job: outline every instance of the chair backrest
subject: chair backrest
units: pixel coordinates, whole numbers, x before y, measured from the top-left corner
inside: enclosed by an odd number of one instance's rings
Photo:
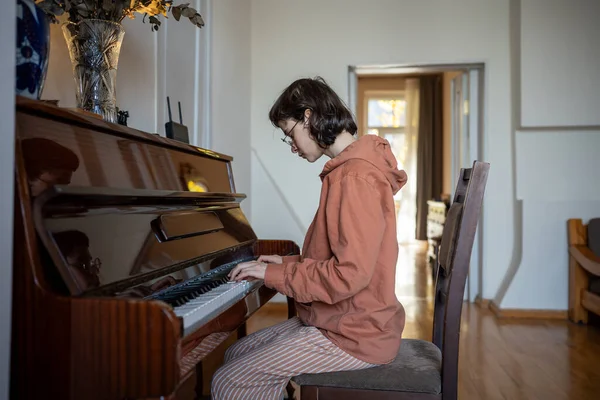
[[[444,400],[456,398],[457,389],[460,324],[465,287],[476,230],[481,210],[490,164],[478,161],[474,161],[472,168],[461,170],[453,201],[447,214],[437,261],[437,275],[435,293],[435,302],[433,332],[433,343],[442,350],[442,391]]]

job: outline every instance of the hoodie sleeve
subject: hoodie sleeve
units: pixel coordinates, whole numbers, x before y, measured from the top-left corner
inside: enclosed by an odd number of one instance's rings
[[[326,204],[327,233],[333,256],[327,260],[316,260],[304,257],[298,262],[286,262],[282,264],[268,264],[265,276],[265,285],[301,302],[317,301],[333,304],[353,296],[368,285],[375,269],[385,228],[385,222],[379,192],[363,178],[353,175],[347,175],[341,180],[331,185]]]
[[[282,263],[297,262],[301,261],[301,255],[293,255],[289,256],[282,256]]]

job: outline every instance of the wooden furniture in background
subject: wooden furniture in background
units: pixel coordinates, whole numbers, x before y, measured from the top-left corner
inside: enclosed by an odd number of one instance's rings
[[[456,400],[458,387],[458,365],[460,325],[465,286],[475,234],[481,210],[490,164],[475,161],[472,168],[461,170],[453,202],[449,210],[444,228],[438,260],[439,264],[435,293],[435,303],[432,341],[409,339],[403,339],[400,350],[393,363],[363,370],[301,375],[293,378],[293,382],[301,386],[301,400],[332,400],[336,399],[377,400]]]
[[[569,272],[569,319],[576,323],[588,323],[588,311],[600,316],[600,218],[590,219],[588,225],[584,225],[581,219],[568,219]]]
[[[434,276],[436,272],[435,269],[437,262],[438,253],[443,231],[449,204],[439,201],[431,200],[427,201],[428,206],[427,223],[427,238],[428,246],[427,257]]]

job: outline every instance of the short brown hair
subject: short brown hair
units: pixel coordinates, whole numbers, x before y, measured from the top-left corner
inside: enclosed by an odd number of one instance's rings
[[[312,111],[309,120],[310,134],[323,149],[333,144],[337,136],[345,130],[355,136],[357,130],[357,126],[351,113],[346,105],[330,86],[320,77],[314,78],[304,78],[296,80],[286,88],[275,102],[269,113],[269,118],[273,125],[277,127],[279,122],[289,119],[299,121],[303,119],[307,108]]]
[[[21,145],[25,162],[25,168],[29,179],[39,178],[42,173],[51,171],[53,169],[67,170],[73,172],[79,168],[79,160],[76,154],[70,149],[51,140],[44,138],[30,138],[22,140]]]
[[[69,230],[53,233],[53,237],[58,247],[64,256],[65,258],[73,254],[74,250],[78,247],[89,247],[89,240],[88,236],[84,233],[78,230]]]

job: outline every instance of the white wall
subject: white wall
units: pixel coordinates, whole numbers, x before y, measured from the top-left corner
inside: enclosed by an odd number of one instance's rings
[[[486,66],[485,87],[485,159],[492,164],[485,201],[484,266],[484,297],[493,298],[507,270],[513,249],[513,209],[512,174],[509,45],[509,14],[508,1],[457,0],[452,2],[437,1],[385,0],[370,1],[356,0],[305,1],[255,0],[252,4],[252,91],[251,95],[253,160],[252,223],[260,237],[290,238],[302,245],[302,237],[316,210],[320,187],[319,173],[326,159],[311,165],[291,154],[289,148],[279,140],[282,132],[274,130],[267,118],[270,107],[280,92],[295,79],[304,76],[322,75],[344,99],[348,99],[347,69],[349,65],[484,62]]]
[[[246,193],[249,197],[242,202],[242,208],[247,217],[251,217],[251,205],[253,200],[251,196],[250,145],[250,114],[251,86],[250,82],[251,26],[250,14],[252,5],[250,1],[228,0],[217,0],[212,2],[212,17],[208,22],[213,24],[211,47],[211,69],[212,73],[211,86],[211,149],[233,156],[233,169],[237,193]]]
[[[512,283],[501,302],[502,308],[515,308],[564,310],[568,308],[568,275],[567,222],[568,218],[581,218],[585,223],[591,218],[600,216],[600,188],[597,184],[600,167],[600,158],[598,154],[600,147],[600,129],[596,131],[517,131],[517,169],[519,173],[517,181],[517,196],[523,203],[522,259]]]
[[[526,127],[577,126],[600,125],[600,113],[596,112],[600,103],[600,47],[597,42],[600,35],[600,0],[523,0],[521,7],[521,37],[522,125]]]
[[[163,136],[165,123],[169,121],[166,97],[170,98],[173,121],[179,122],[178,102],[181,102],[183,122],[188,128],[190,143],[203,147],[208,142],[206,137],[208,126],[204,123],[205,115],[208,111],[204,106],[205,99],[201,94],[208,91],[207,82],[211,77],[205,74],[208,64],[208,59],[205,53],[213,26],[213,20],[201,30],[192,25],[187,18],[182,18],[177,22],[171,15],[168,20],[164,19],[155,46],[156,59],[152,59],[156,68],[156,129]],[[206,21],[209,17],[210,8],[207,0],[195,0],[188,2],[198,10]],[[145,36],[134,42],[142,43],[148,38]],[[135,98],[136,92],[131,90],[128,94]],[[151,33],[144,29],[144,35]]]
[[[0,70],[5,77],[0,82],[0,179],[3,187],[0,196],[0,252],[0,399],[8,399],[9,387],[10,352],[11,320],[12,288],[12,247],[13,215],[14,149],[14,131],[15,67],[15,61],[16,3],[11,1],[4,4],[3,9],[4,16],[3,22],[0,26],[0,54],[6,55],[0,58]]]
[[[596,131],[517,131],[517,166],[519,173],[517,184],[517,196],[520,200],[536,202],[555,201],[565,201],[600,200],[600,185],[598,185],[600,168],[600,128]]]
[[[501,304],[501,308],[514,309],[531,309],[564,310],[568,309],[568,281],[567,218],[582,218],[585,224],[590,218],[598,217],[600,208],[600,198],[599,200],[537,201],[523,201],[523,251],[521,263],[512,283]]]
[[[507,286],[497,295],[496,302],[503,308],[566,310],[568,306],[568,262],[566,221],[570,218],[587,219],[600,216],[600,188],[597,184],[600,167],[600,123],[598,119],[600,52],[593,42],[600,32],[594,16],[600,15],[600,2],[581,0],[571,2],[557,1],[523,0],[515,2],[520,13],[516,18],[518,27],[519,65],[515,72],[519,74],[520,86],[515,88],[521,97],[516,99],[516,137],[517,169],[517,199],[522,202],[522,222],[520,262],[515,265],[514,276],[507,275]]]

